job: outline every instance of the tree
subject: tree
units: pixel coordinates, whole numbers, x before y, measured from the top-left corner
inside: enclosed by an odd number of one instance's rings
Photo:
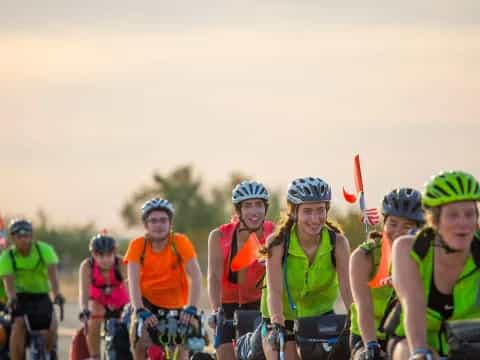
[[[213,229],[221,224],[229,221],[234,211],[231,201],[232,188],[242,180],[250,179],[249,177],[239,172],[233,172],[225,184],[211,187],[207,192],[202,187],[202,178],[194,175],[193,168],[189,165],[184,165],[174,169],[171,173],[164,175],[157,172],[152,176],[153,184],[144,186],[138,190],[124,206],[121,212],[122,217],[128,227],[140,225],[140,209],[144,201],[154,197],[162,197],[170,200],[176,209],[176,215],[174,221],[175,230],[185,233],[190,237],[195,245],[201,261],[206,258],[208,233]],[[279,194],[271,192],[269,217],[277,216],[279,208]]]

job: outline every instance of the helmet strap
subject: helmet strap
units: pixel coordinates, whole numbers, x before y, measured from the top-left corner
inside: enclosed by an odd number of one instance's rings
[[[434,241],[434,246],[437,247],[441,248],[445,250],[446,254],[450,254],[462,252],[462,250],[458,250],[451,247],[444,241],[440,234],[437,234],[437,235]]]
[[[240,222],[243,226],[243,228],[239,228],[238,231],[239,233],[244,231],[248,231],[250,234],[256,232],[262,228],[263,228],[264,220],[261,223],[257,228],[251,228],[247,225],[242,216],[240,212],[239,216],[239,220]]]

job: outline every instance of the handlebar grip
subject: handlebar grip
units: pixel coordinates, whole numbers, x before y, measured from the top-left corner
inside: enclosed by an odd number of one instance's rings
[[[59,306],[60,314],[60,321],[63,322],[64,318],[64,304],[62,303],[58,303],[60,304],[56,304]]]
[[[221,345],[221,341],[223,334],[224,314],[222,310],[217,313],[217,315],[215,332],[214,341],[214,348],[216,349]]]
[[[282,331],[279,335],[279,359],[281,360],[285,360],[285,336],[283,332]]]

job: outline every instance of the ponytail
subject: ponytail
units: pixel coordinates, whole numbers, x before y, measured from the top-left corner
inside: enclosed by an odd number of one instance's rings
[[[325,226],[326,225],[328,229],[332,230],[337,233],[339,234],[343,234],[343,231],[338,223],[335,222],[330,220],[326,220]]]
[[[286,237],[290,232],[296,220],[295,217],[295,205],[288,203],[288,209],[286,214],[285,214],[277,225],[277,228],[270,243],[260,248],[258,252],[260,259],[265,260],[271,256],[271,252],[273,247],[280,245],[284,242]]]

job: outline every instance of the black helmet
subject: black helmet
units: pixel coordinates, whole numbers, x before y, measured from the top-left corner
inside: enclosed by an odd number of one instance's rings
[[[89,247],[90,252],[94,252],[98,253],[103,254],[109,253],[115,250],[116,246],[116,242],[115,239],[109,236],[101,234],[97,234],[91,239]]]
[[[11,235],[18,235],[16,234],[25,235],[31,235],[33,231],[32,223],[25,219],[12,219],[9,226],[9,231]]]
[[[382,205],[382,212],[384,216],[396,216],[408,219],[416,222],[422,224],[425,222],[424,213],[421,205],[421,193],[415,189],[409,188],[399,188],[390,192],[384,197]]]

